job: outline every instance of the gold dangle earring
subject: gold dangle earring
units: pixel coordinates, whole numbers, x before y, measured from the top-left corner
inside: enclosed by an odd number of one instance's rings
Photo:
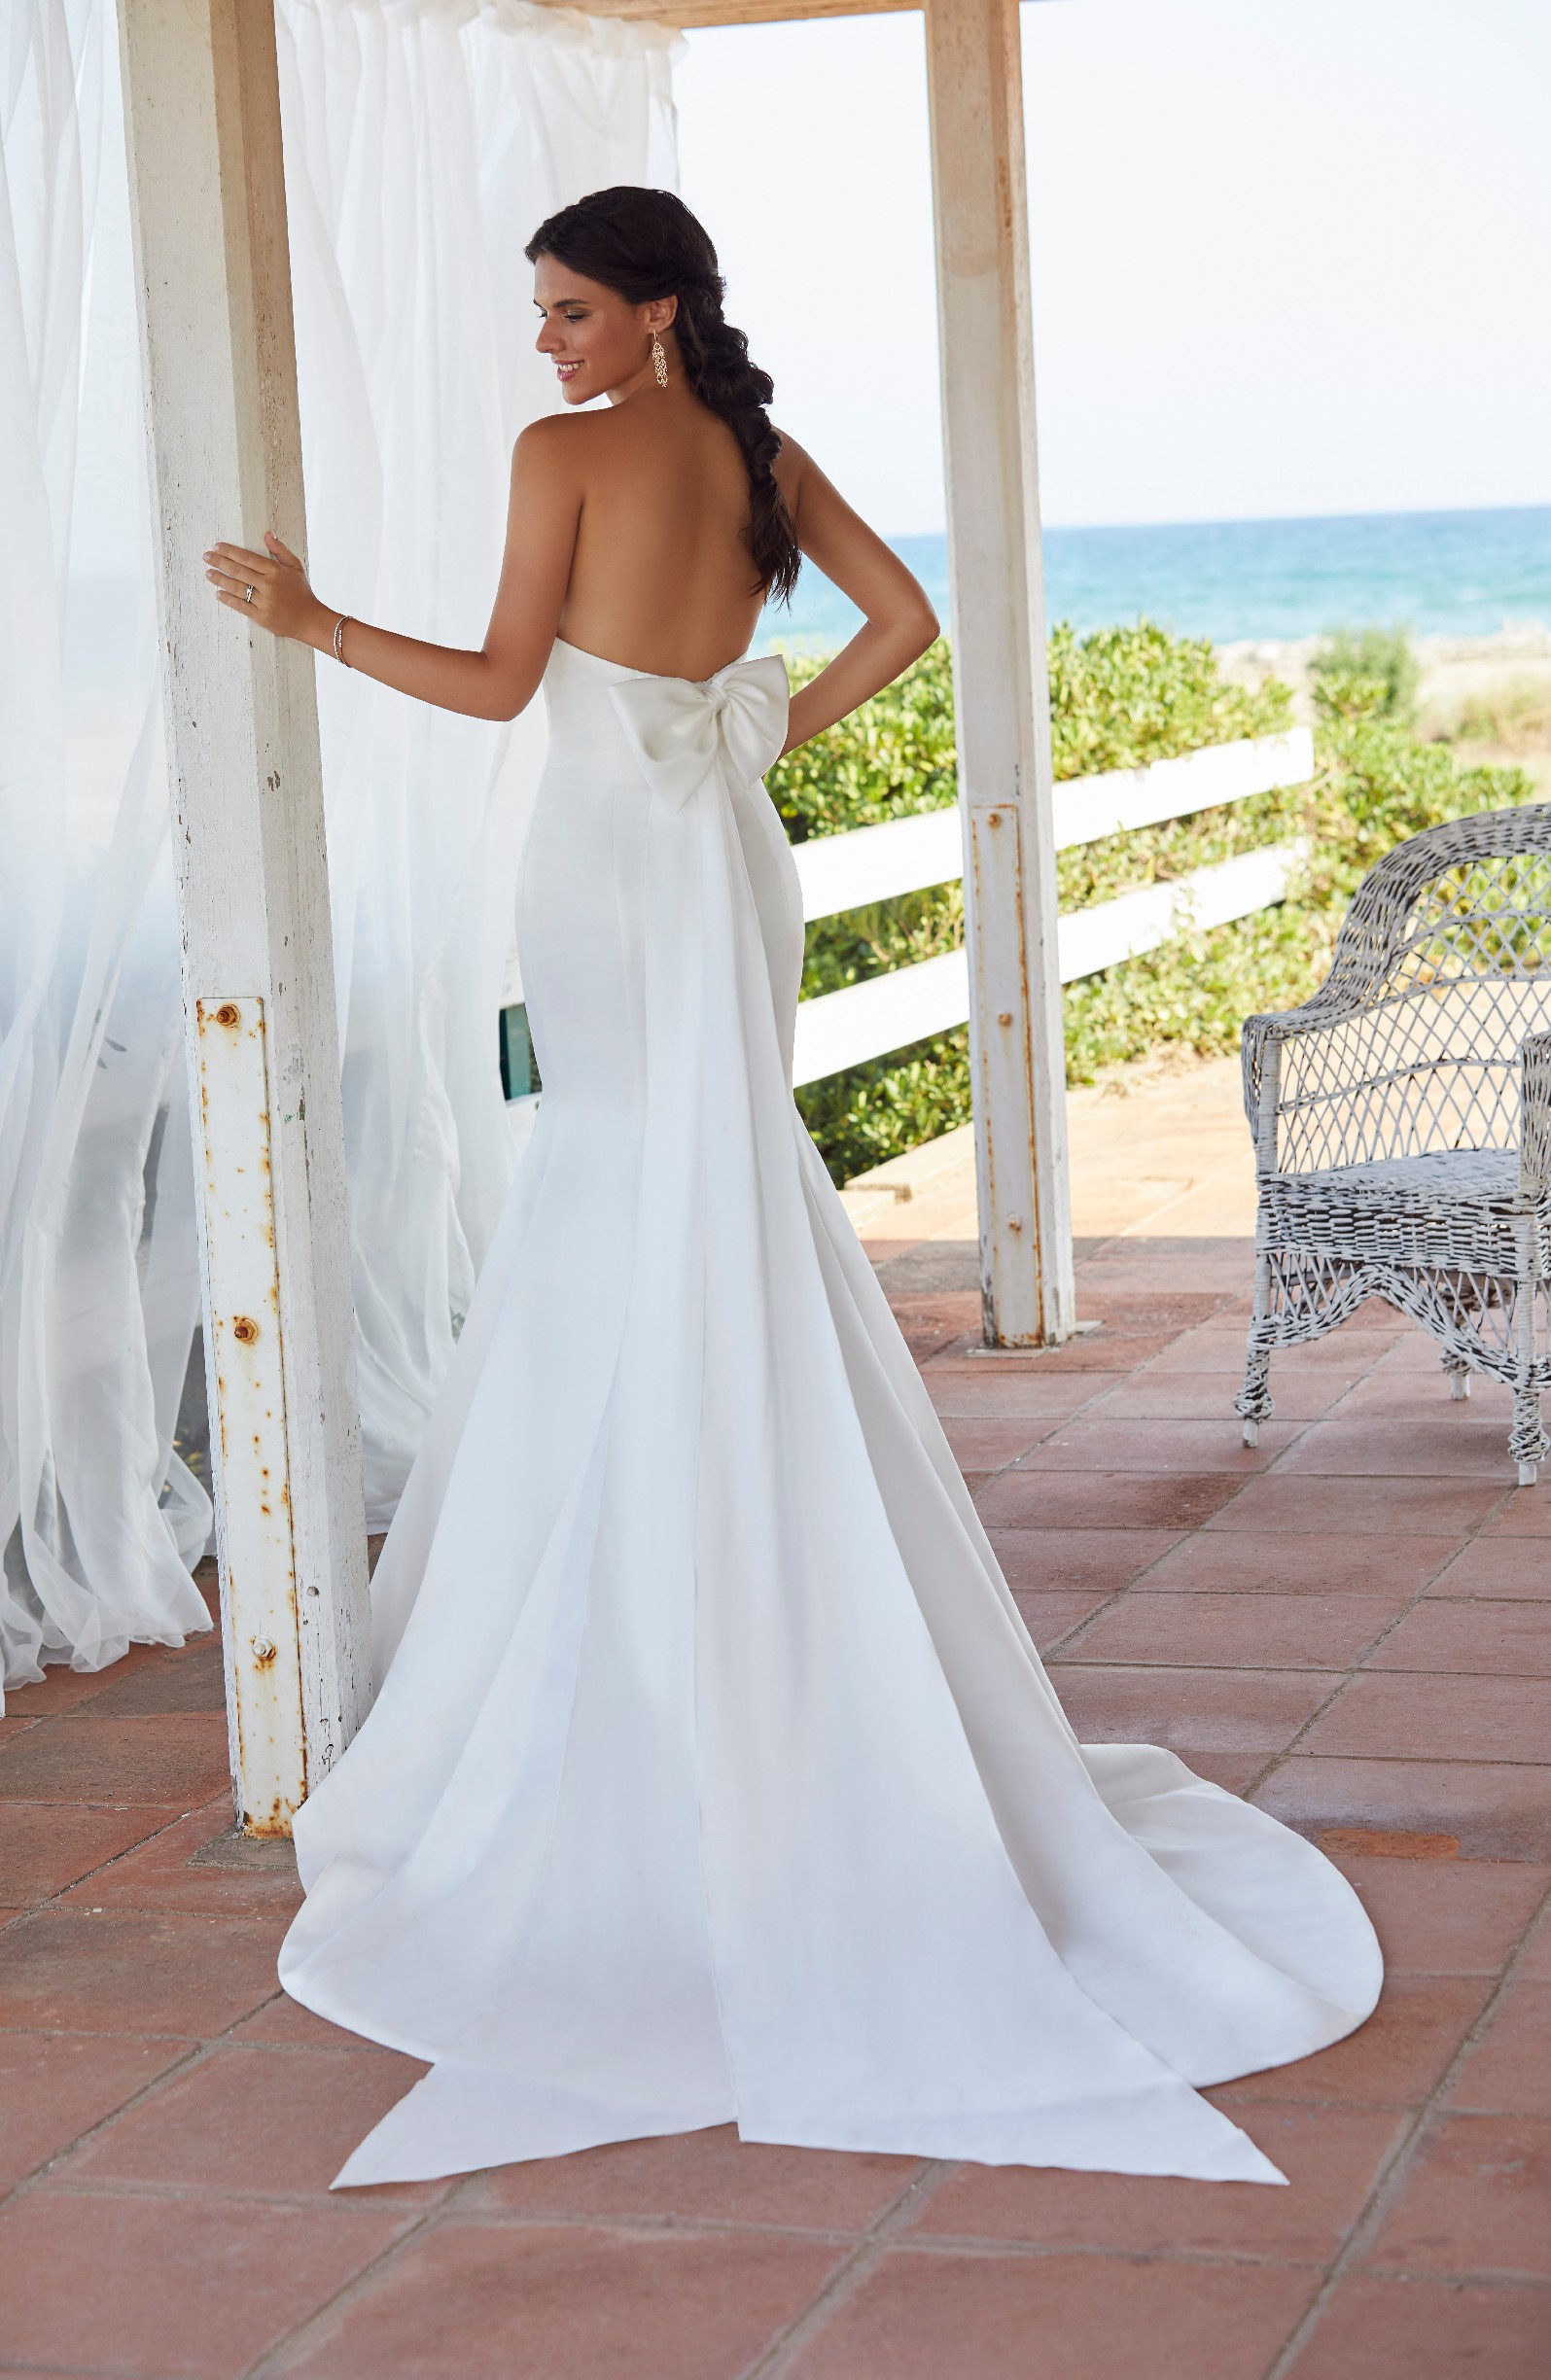
[[[653,330],[651,353],[651,360],[658,387],[665,389],[668,383],[669,376],[666,355],[657,332]]]

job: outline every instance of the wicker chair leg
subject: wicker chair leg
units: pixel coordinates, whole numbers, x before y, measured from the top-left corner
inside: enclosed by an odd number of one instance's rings
[[[1270,1350],[1256,1349],[1252,1346],[1248,1356],[1244,1385],[1234,1402],[1234,1409],[1243,1418],[1243,1443],[1248,1447],[1257,1446],[1260,1424],[1274,1414],[1274,1403],[1269,1390]]]
[[[1518,1223],[1519,1259],[1513,1321],[1517,1359],[1514,1388],[1514,1418],[1507,1451],[1518,1465],[1518,1486],[1523,1487],[1535,1485],[1539,1465],[1551,1448],[1543,1423],[1535,1371],[1537,1314],[1539,1300],[1532,1230],[1527,1218]]]
[[[1551,1451],[1551,1440],[1545,1431],[1538,1390],[1532,1384],[1516,1387],[1514,1398],[1514,1421],[1509,1440],[1509,1452],[1518,1465],[1518,1485],[1524,1487],[1535,1485],[1540,1464]]]
[[[1446,1350],[1441,1357],[1442,1367],[1448,1379],[1450,1398],[1456,1402],[1468,1399],[1470,1392],[1470,1368],[1466,1358]]]
[[[1270,1347],[1256,1344],[1261,1332],[1267,1327],[1273,1305],[1272,1256],[1264,1247],[1257,1250],[1253,1313],[1250,1331],[1244,1385],[1234,1402],[1234,1409],[1243,1420],[1243,1442],[1246,1447],[1257,1446],[1260,1424],[1274,1414],[1274,1405],[1269,1388]]]

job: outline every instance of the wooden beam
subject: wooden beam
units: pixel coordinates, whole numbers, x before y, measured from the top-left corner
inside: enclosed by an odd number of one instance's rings
[[[682,29],[886,13],[921,8],[922,0],[586,0],[587,15],[664,23]],[[541,5],[574,7],[575,0],[541,0]]]
[[[253,629],[216,603],[203,576],[202,549],[223,536],[259,548],[266,526],[306,550],[273,17],[261,0],[119,0],[131,205],[151,472],[202,1245],[203,1312],[233,1774],[239,1820],[250,1833],[289,1833],[292,1813],[353,1734],[368,1700],[367,1568],[347,1235],[338,1054],[312,652]]]
[[[984,1327],[991,1345],[1057,1344],[1073,1331],[1074,1310],[1045,636],[1039,504],[1018,0],[925,0],[940,333],[957,742],[964,842]]]

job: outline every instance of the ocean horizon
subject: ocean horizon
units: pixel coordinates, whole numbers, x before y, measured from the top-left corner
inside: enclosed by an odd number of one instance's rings
[[[1372,626],[1399,627],[1415,635],[1485,635],[1532,624],[1551,625],[1551,506],[1487,509],[1322,516],[1086,528],[1046,527],[1043,536],[1047,617],[1084,633],[1146,616],[1174,633],[1227,643],[1288,640]],[[789,612],[771,606],[760,619],[758,648],[832,649],[853,634],[862,616],[824,575],[805,565]],[[946,538],[940,534],[897,537],[888,541],[921,581],[946,626],[949,614]]]
[[[1292,639],[1370,626],[1402,627],[1413,634],[1490,635],[1509,627],[1551,626],[1551,506],[1505,509],[1090,528],[1047,528],[1043,539],[1048,618],[1069,623],[1080,634],[1146,616],[1173,632],[1224,643]],[[138,615],[127,580],[88,577],[71,581],[64,663],[73,722],[79,730],[139,706],[143,669],[127,628]],[[861,616],[824,575],[805,564],[790,611],[769,607],[760,619],[754,649],[833,650],[853,633]],[[947,628],[949,613],[946,540],[941,535],[914,535],[888,541],[922,581]]]

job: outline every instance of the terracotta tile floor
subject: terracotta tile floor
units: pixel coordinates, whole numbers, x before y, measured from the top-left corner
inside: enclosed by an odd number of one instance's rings
[[[1323,1841],[1364,1894],[1386,1945],[1391,1982],[1373,2023],[1326,2054],[1216,2092],[1291,2178],[1286,2191],[744,2148],[725,2132],[610,2149],[444,2184],[329,2196],[331,2173],[418,2069],[329,2028],[276,1996],[273,1952],[297,1897],[285,1850],[230,1843],[215,1648],[137,1653],[96,1679],[52,1673],[0,1726],[0,2373],[229,2380],[1549,2380],[1551,2330],[1551,1488],[1513,1489],[1500,1397],[1452,1406],[1428,1348],[1379,1309],[1274,1372],[1279,1428],[1245,1455],[1230,1410],[1246,1314],[1249,1255],[1220,1133],[1207,1182],[1128,1128],[1127,1162],[1200,1237],[1114,1236],[1108,1208],[1084,1242],[1078,1310],[1102,1329],[1063,1350],[1026,1358],[971,1354],[977,1297],[962,1182],[872,1248],[1062,1692],[1090,1739],[1148,1734]]]

